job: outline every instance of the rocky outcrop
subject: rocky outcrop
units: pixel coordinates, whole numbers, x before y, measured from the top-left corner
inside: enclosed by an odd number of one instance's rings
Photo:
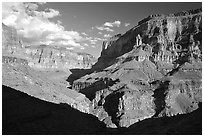
[[[21,92],[6,86],[2,86],[2,134],[7,135],[20,134],[29,135],[33,134],[38,135],[50,135],[54,134],[67,135],[78,134],[76,135],[83,134],[108,134],[106,130],[105,125],[101,122],[94,116],[89,114],[84,113],[72,108],[68,105],[64,103],[57,104],[44,101]]]
[[[139,22],[137,26],[128,31],[123,35],[119,35],[112,38],[108,41],[103,43],[103,49],[97,63],[91,68],[99,71],[85,76],[73,82],[72,88],[86,95],[92,102],[91,112],[107,125],[107,127],[128,127],[137,122],[145,119],[154,117],[155,118],[166,116],[174,116],[180,114],[190,113],[198,108],[198,104],[202,101],[201,97],[202,81],[201,73],[202,69],[202,61],[201,42],[202,44],[201,10],[194,10],[186,12],[182,12],[175,14],[150,16]]]
[[[55,69],[66,70],[75,68],[84,69],[88,69],[92,67],[96,60],[92,55],[84,53],[78,53],[70,50],[59,48],[55,48],[44,45],[45,46],[42,45],[38,47],[30,47],[25,48],[25,54],[27,55],[29,62],[29,66],[34,68],[41,69]]]
[[[201,50],[202,36],[201,31],[202,33],[202,17],[201,8],[196,10],[192,10],[187,12],[182,12],[174,14],[166,15],[162,15],[150,16],[139,22],[137,26],[134,27],[118,38],[112,40],[111,38],[109,42],[104,42],[108,48],[103,48],[101,56],[95,66],[96,68],[101,67],[105,65],[106,67],[110,65],[111,60],[113,60],[117,57],[122,55],[132,50],[136,42],[136,36],[140,35],[143,43],[151,45],[155,54],[157,54],[158,49],[166,48],[171,51],[175,51],[173,50],[178,48],[176,47],[187,50],[193,42],[195,45],[197,42],[200,52]],[[109,59],[109,62],[105,61]],[[189,38],[192,37],[192,40]]]
[[[4,55],[9,54],[18,54],[18,51],[19,53],[22,49],[22,43],[19,37],[18,36],[16,29],[12,28],[7,26],[2,23],[2,51],[4,52],[2,52]]]
[[[85,53],[81,53],[75,52],[71,50],[67,50],[66,48],[53,47],[48,45],[32,46],[29,47],[23,44],[17,33],[16,29],[7,26],[3,24],[2,25],[2,45],[3,55],[8,56],[23,58],[27,60],[30,67],[32,67],[36,69],[45,70],[63,70],[67,71],[70,69],[76,68],[81,69],[88,69],[92,67],[92,65],[96,62],[96,58],[89,54]]]
[[[56,81],[50,77],[51,73],[42,71],[38,71],[28,66],[28,64],[27,60],[14,57],[11,57],[3,56],[2,71],[2,83],[3,85],[17,90],[25,93],[31,96],[50,102],[58,104],[61,103],[65,103],[78,110],[85,113],[90,113],[89,110],[90,101],[84,95],[73,90],[69,89],[63,84],[60,83],[66,82],[60,79]]]

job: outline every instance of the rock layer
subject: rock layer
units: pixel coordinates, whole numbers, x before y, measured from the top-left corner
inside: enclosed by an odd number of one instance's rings
[[[92,102],[92,113],[97,116],[99,120],[103,121],[108,127],[128,127],[136,122],[152,117],[173,116],[179,114],[184,114],[189,113],[197,109],[199,102],[202,102],[201,96],[202,90],[201,81],[202,65],[202,54],[201,50],[202,44],[202,32],[201,9],[167,15],[160,15],[150,16],[139,22],[137,26],[131,29],[122,35],[118,35],[103,43],[103,49],[97,63],[91,68],[99,71],[83,77],[73,82],[72,88],[86,95]]]
[[[84,95],[76,92],[76,91],[66,88],[66,81],[61,79],[56,80],[51,77],[51,73],[42,71],[38,71],[34,69],[29,67],[28,64],[27,60],[18,58],[12,57],[3,56],[2,71],[2,84],[5,86],[18,90],[27,94],[31,96],[33,96],[42,100],[59,104],[60,103],[65,103],[78,110],[85,113],[90,113],[89,110],[90,101]],[[57,72],[52,72],[55,73]]]
[[[114,63],[110,61],[132,50],[136,42],[136,36],[139,34],[141,37],[143,43],[151,45],[154,49],[153,50],[157,53],[158,48],[173,48],[175,49],[180,46],[184,49],[188,50],[190,44],[194,43],[194,44],[198,43],[201,52],[202,36],[202,16],[201,9],[196,9],[198,10],[194,10],[176,13],[177,14],[150,16],[143,20],[139,22],[137,26],[134,27],[128,31],[124,34],[115,38],[115,36],[108,41],[103,43],[107,43],[105,47],[109,48],[103,48],[101,56],[100,55],[99,60],[95,66],[97,68],[104,67],[104,68]]]
[[[89,69],[95,62],[95,58],[92,56],[88,54],[84,53],[77,53],[70,50],[55,48],[47,46],[38,46],[40,47],[26,48],[25,47],[25,52],[28,57],[29,62],[29,66],[40,69],[55,69],[66,70],[75,68],[84,69]]]
[[[92,67],[92,66],[96,61],[95,57],[89,54],[85,53],[81,53],[75,52],[71,50],[67,50],[66,48],[62,48],[45,45],[36,46],[32,46],[28,47],[28,46],[23,44],[18,35],[16,30],[13,28],[7,27],[6,25],[2,24],[2,45],[3,55],[8,56],[12,56],[26,59],[28,62],[29,66],[30,66],[36,69],[45,70],[63,70],[67,71],[70,69],[76,68],[83,69],[88,69]]]

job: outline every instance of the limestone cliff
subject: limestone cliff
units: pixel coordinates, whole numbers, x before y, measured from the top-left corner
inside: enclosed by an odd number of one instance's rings
[[[92,66],[96,61],[95,57],[89,54],[85,53],[81,53],[70,50],[68,50],[65,48],[58,48],[47,45],[33,46],[28,47],[28,46],[23,44],[17,33],[16,29],[7,26],[3,24],[2,25],[2,47],[3,55],[16,57],[23,58],[27,60],[28,60],[29,67],[30,66],[34,68],[44,70],[42,69],[50,70],[54,70],[56,69],[68,71],[66,70],[76,68],[83,69],[87,69],[92,67]]]
[[[4,52],[1,52],[5,55],[6,54],[15,54],[21,50],[22,48],[22,42],[21,42],[19,37],[18,36],[16,29],[12,28],[7,26],[2,23],[2,51]]]
[[[122,35],[120,35],[115,38],[110,38],[110,40],[104,42],[106,46],[102,46],[107,48],[103,48],[99,60],[95,66],[97,68],[104,66],[104,68],[110,65],[115,58],[124,54],[132,50],[136,42],[136,36],[140,35],[143,43],[151,45],[155,49],[153,49],[156,53],[158,48],[164,48],[175,49],[180,48],[188,50],[190,43],[199,43],[199,48],[201,51],[202,37],[202,16],[201,9],[195,9],[197,10],[186,11],[168,15],[153,15],[149,16],[138,23],[138,25],[134,27]]]
[[[9,87],[22,92],[39,99],[58,104],[61,103],[65,103],[78,110],[85,113],[90,113],[89,110],[90,101],[84,95],[76,92],[76,91],[66,88],[66,81],[60,78],[58,78],[60,72],[39,71],[36,70],[28,66],[28,61],[24,59],[17,58],[15,57],[3,56],[2,61],[2,85]],[[64,76],[66,73],[61,72]]]
[[[200,9],[168,15],[152,15],[139,22],[137,26],[131,29],[122,35],[117,35],[103,43],[103,49],[97,63],[93,67],[92,69],[98,70],[73,82],[72,88],[86,95],[92,102],[91,112],[107,125],[107,127],[127,127],[139,121],[149,118],[154,118],[166,116],[174,116],[180,114],[190,113],[197,109],[199,102],[202,102],[201,96],[202,92],[202,76],[201,78],[202,70],[202,14]]]
[[[68,49],[50,47],[45,45],[46,46],[30,47],[25,48],[25,54],[27,55],[29,62],[29,66],[39,69],[56,69],[65,70],[77,68],[82,69],[87,69],[92,67],[96,60],[92,55],[84,53],[78,53],[71,50],[66,50]]]

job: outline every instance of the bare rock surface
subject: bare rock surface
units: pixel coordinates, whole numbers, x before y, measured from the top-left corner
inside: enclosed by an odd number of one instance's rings
[[[103,49],[97,63],[93,67],[96,71],[81,78],[73,82],[72,88],[86,95],[92,102],[92,112],[95,115],[109,127],[115,128],[118,127],[128,127],[135,123],[148,118],[169,116],[174,116],[180,114],[184,114],[192,112],[197,109],[199,102],[202,102],[201,96],[202,92],[202,76],[202,58],[201,45],[202,41],[201,18],[201,9],[185,12],[181,12],[176,14],[151,16],[139,22],[137,26],[131,29],[122,35],[117,35],[109,39],[110,40],[103,43]]]
[[[142,121],[136,123],[132,125],[128,128],[117,128],[119,129],[108,128],[93,115],[83,113],[77,110],[72,108],[66,104],[56,104],[41,100],[30,96],[26,94],[6,86],[2,86],[2,134],[5,135],[83,135],[91,135],[102,135],[106,134],[111,135],[130,135],[136,134],[139,135],[174,134],[178,134],[189,135],[187,134],[202,135],[202,107],[200,107],[192,113],[183,115],[179,115],[171,117],[165,117],[150,119],[146,119]]]
[[[132,132],[131,128],[138,127],[139,123],[144,123],[144,127],[149,128],[148,126],[154,126],[154,124],[149,124],[149,122],[163,119],[167,119],[159,122],[170,127],[169,129],[163,129],[156,133],[168,133],[185,123],[185,121],[179,121],[181,125],[170,122],[171,126],[164,123],[170,116],[175,122],[177,118],[185,114],[186,119],[191,118],[200,111],[199,105],[202,101],[202,13],[201,9],[184,12],[167,15],[152,15],[139,22],[138,25],[129,30],[124,34],[118,34],[103,43],[101,55],[97,62],[93,56],[83,53],[76,53],[69,50],[43,45],[32,47],[25,46],[20,42],[16,31],[3,25],[3,45],[2,70],[2,83],[5,88],[11,88],[25,93],[33,97],[49,102],[57,104],[64,103],[82,112],[94,115],[105,124],[108,130],[102,130],[106,133],[117,134]],[[100,131],[96,127],[95,133]],[[104,125],[100,123],[99,128]],[[76,75],[71,75],[74,71]],[[141,134],[138,130],[136,134]],[[157,128],[161,126],[156,124]],[[10,124],[5,122],[7,126]]]
[[[5,26],[7,25],[2,24],[2,48],[3,52],[2,52],[4,56],[9,56],[21,58],[25,59],[28,61],[28,65],[35,69],[48,71],[46,70],[56,70],[69,71],[69,69],[78,68],[83,69],[87,69],[92,67],[92,66],[96,61],[95,57],[89,54],[85,53],[80,53],[69,50],[65,48],[54,46],[44,45],[32,46],[24,45],[20,39],[18,35],[16,30],[13,28]]]
[[[3,56],[2,71],[2,84],[25,93],[31,96],[33,96],[42,100],[59,104],[60,103],[64,103],[68,104],[82,112],[89,113],[89,101],[85,96],[85,95],[78,93],[76,91],[66,88],[67,84],[68,84],[65,77],[70,75],[65,72],[55,72],[38,71],[28,66],[28,62],[24,59],[17,58],[13,57],[9,57]]]

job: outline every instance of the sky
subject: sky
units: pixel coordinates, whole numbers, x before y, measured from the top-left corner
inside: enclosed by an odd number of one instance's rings
[[[108,40],[110,37],[120,33],[123,34],[130,29],[135,26],[136,26],[139,21],[148,16],[154,14],[166,14],[175,13],[180,11],[194,9],[202,7],[202,3],[194,2],[195,3],[189,2],[152,2],[154,3],[146,2],[100,2],[75,2],[77,3],[69,2],[44,2],[32,3],[26,2],[22,3],[18,2],[2,2],[2,21],[5,25],[10,26],[16,28],[19,36],[22,40],[25,45],[30,46],[34,46],[42,44],[51,45],[60,47],[64,47],[78,52],[85,52],[90,54],[96,57],[99,57],[102,49],[102,45],[103,41]]]

